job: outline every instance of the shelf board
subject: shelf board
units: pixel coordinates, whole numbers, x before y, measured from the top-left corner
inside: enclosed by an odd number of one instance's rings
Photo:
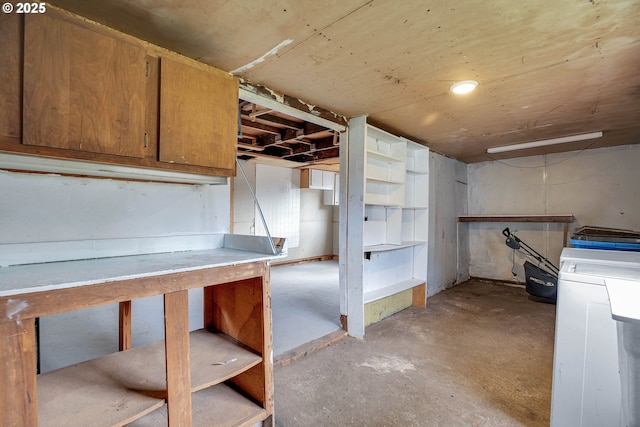
[[[402,185],[404,184],[404,180],[397,180],[382,178],[373,177],[367,176],[366,179],[368,181],[379,183],[397,185]]]
[[[121,426],[161,407],[166,397],[166,381],[164,340],[118,352],[43,374],[37,377],[40,426],[90,426],[92,422],[102,426]],[[199,330],[190,333],[192,391],[196,391],[224,381],[262,362],[261,357],[232,343],[221,334]]]
[[[412,279],[405,280],[385,287],[364,292],[364,304],[369,303],[398,293],[412,288],[425,283],[425,280],[412,278]]]
[[[561,223],[568,223],[573,222],[574,218],[572,214],[552,215],[540,214],[542,215],[467,215],[458,217],[458,222],[534,222]]]
[[[418,246],[427,242],[423,241],[406,241],[399,244],[388,244],[370,245],[364,247],[364,252],[375,252],[390,251],[409,247]]]
[[[403,203],[404,198],[398,201],[399,197],[387,195],[383,195],[370,193],[365,192],[364,199],[365,205],[372,205],[388,207],[393,208],[401,208]]]
[[[194,392],[224,381],[262,362],[262,357],[229,341],[224,334],[211,332],[204,330],[198,330],[190,333],[191,367],[191,382],[192,392]]]
[[[368,160],[369,158],[380,161],[388,163],[404,163],[404,158],[400,158],[394,157],[390,155],[384,154],[377,151],[371,150],[367,150],[367,156]]]
[[[192,395],[192,421],[194,426],[208,426],[212,427],[225,426],[252,426],[263,420],[268,416],[267,411],[225,384],[219,384],[212,387],[207,388]],[[167,405],[128,425],[131,427],[144,427],[167,426]]]
[[[414,175],[428,175],[428,170],[420,169],[419,170],[413,169],[406,169],[406,173]]]

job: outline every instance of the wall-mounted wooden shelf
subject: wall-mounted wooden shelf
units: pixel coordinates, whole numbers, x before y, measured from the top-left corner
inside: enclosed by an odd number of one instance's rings
[[[562,214],[556,215],[541,214],[537,215],[467,215],[458,217],[458,222],[510,222],[533,223],[564,223],[564,229],[563,246],[566,246],[568,241],[568,224],[574,221],[574,216],[571,214]]]
[[[557,223],[568,223],[573,222],[574,218],[572,214],[564,214],[560,215],[467,215],[458,217],[458,222],[534,222]]]

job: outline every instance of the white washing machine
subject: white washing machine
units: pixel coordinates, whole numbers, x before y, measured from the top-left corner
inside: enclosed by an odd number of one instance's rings
[[[638,426],[640,422],[640,375],[640,268],[640,252],[628,252],[565,248],[562,253],[559,273],[552,392],[551,427],[592,426]],[[623,336],[623,323],[629,331],[626,343],[617,335]],[[610,293],[612,297],[614,313],[610,301]]]

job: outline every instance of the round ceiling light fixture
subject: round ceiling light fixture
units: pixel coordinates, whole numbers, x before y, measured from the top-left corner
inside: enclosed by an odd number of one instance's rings
[[[466,80],[457,82],[450,86],[450,91],[456,94],[466,94],[471,92],[478,86],[478,82],[474,80]]]

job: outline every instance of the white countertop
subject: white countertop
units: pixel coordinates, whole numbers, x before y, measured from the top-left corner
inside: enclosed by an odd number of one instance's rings
[[[0,268],[0,297],[74,287],[183,272],[280,258],[281,256],[243,250],[224,248],[128,256],[22,265]]]

